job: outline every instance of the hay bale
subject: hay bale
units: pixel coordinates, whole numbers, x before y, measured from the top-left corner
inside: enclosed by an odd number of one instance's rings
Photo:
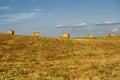
[[[36,37],[40,37],[40,32],[34,32],[33,36]]]
[[[93,37],[93,35],[89,34],[88,37],[90,39],[94,38]]]
[[[66,39],[70,38],[70,34],[66,33],[64,33],[64,34],[59,37],[65,39]]]
[[[116,36],[114,34],[110,33],[109,32],[107,36],[110,38],[114,38]]]
[[[8,29],[7,34],[14,35],[14,30],[9,30]]]

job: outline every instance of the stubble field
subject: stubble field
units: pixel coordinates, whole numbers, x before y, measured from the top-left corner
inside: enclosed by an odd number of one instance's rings
[[[120,80],[120,37],[115,38],[111,38],[83,39],[78,40],[74,39],[66,39],[52,38],[44,37],[36,38],[31,36],[13,35],[9,35],[1,33],[0,34],[0,80]]]

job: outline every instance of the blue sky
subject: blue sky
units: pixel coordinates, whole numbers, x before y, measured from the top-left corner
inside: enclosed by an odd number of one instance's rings
[[[33,32],[37,31],[41,33],[41,36],[58,37],[62,34],[65,33],[70,33],[72,37],[81,37],[89,35],[87,34],[92,34],[95,36],[101,36],[110,33],[120,34],[120,0],[0,0],[0,32],[2,32],[7,33],[5,32],[9,29],[14,29],[16,34],[31,35],[33,34]]]

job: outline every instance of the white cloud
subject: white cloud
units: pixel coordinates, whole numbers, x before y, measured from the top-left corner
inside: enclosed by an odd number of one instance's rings
[[[56,28],[68,27],[67,25],[56,25]]]
[[[14,22],[16,22],[27,19],[32,19],[35,18],[33,19],[40,17],[45,17],[43,18],[50,17],[50,18],[54,16],[52,15],[54,14],[48,13],[43,12],[43,9],[37,8],[34,9],[28,10],[26,10],[30,12],[23,12],[9,13],[8,12],[5,14],[0,14],[0,24],[4,24]],[[14,11],[9,11],[12,12]],[[14,10],[13,8],[12,10]]]
[[[38,12],[43,11],[43,9],[34,9],[32,10]]]
[[[8,14],[0,16],[1,19],[0,20],[3,22],[14,22],[26,19],[32,18],[36,16],[36,15],[40,13],[35,11],[33,12],[28,12],[30,13],[25,12],[19,13]]]
[[[86,27],[87,25],[87,23],[82,23],[78,24],[68,25],[56,25],[56,28],[75,28]]]
[[[94,24],[97,25],[116,25],[120,24],[120,21],[115,21],[109,22],[111,21],[108,21],[104,22],[98,22]]]
[[[56,25],[56,28],[70,28],[74,26],[68,25]]]
[[[81,24],[76,24],[72,26],[79,27],[86,26],[88,24],[86,23],[79,23]]]
[[[8,10],[11,9],[7,6],[0,6],[0,10]]]

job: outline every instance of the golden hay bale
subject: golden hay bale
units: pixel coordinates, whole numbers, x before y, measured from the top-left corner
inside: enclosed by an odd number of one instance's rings
[[[115,35],[111,33],[108,33],[108,37],[112,38],[116,36]]]
[[[39,37],[40,35],[40,33],[38,32],[34,32],[33,36],[34,34],[34,37]]]
[[[70,38],[70,34],[66,33],[65,33],[59,37],[62,38],[66,39]]]
[[[88,37],[88,38],[92,39],[90,38],[93,38],[93,35],[89,34]]]
[[[14,35],[14,30],[9,30],[8,29],[7,34]]]

